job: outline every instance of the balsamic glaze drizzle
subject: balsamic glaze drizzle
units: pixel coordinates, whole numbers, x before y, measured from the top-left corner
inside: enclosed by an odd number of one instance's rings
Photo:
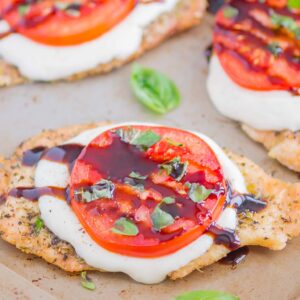
[[[246,246],[244,246],[227,254],[227,256],[220,260],[220,262],[221,264],[230,265],[234,268],[235,267],[239,264],[245,259],[249,252],[249,248]]]

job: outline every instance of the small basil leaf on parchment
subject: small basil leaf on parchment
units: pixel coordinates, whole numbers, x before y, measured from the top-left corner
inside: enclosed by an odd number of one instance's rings
[[[181,97],[179,91],[174,82],[164,75],[152,69],[144,68],[139,65],[135,64],[133,67],[131,77],[131,86],[135,95],[139,101],[152,111],[159,114],[165,114],[179,105]]]
[[[124,217],[119,218],[114,224],[113,228],[111,229],[112,231],[113,232],[117,234],[129,236],[136,236],[139,232],[138,227],[130,220]]]
[[[36,234],[40,233],[40,232],[44,226],[44,224],[43,220],[39,217],[38,217],[35,222],[34,225],[34,230]]]
[[[174,219],[172,215],[164,211],[160,208],[160,204],[158,204],[153,211],[151,215],[151,217],[153,225],[154,230],[159,231],[164,228],[174,223]],[[165,197],[164,199],[166,199]]]
[[[240,300],[240,298],[230,294],[218,291],[210,290],[204,290],[200,291],[194,291],[188,292],[176,297],[174,300]]]
[[[198,203],[199,203],[203,201],[208,198],[212,191],[211,189],[206,189],[204,186],[197,183],[191,183],[193,184],[188,183],[189,189],[189,193],[188,191],[189,196],[193,202]]]
[[[89,290],[95,290],[95,285],[89,276],[88,276],[86,271],[82,272],[81,273],[81,283],[82,287],[83,287]]]
[[[300,8],[300,0],[288,0],[288,7],[291,9],[296,9]]]

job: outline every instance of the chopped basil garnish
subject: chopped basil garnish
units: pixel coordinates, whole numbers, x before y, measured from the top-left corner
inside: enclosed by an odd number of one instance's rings
[[[151,110],[159,114],[165,114],[179,105],[181,96],[174,82],[172,81],[164,75],[152,69],[144,68],[139,65],[134,65],[131,76],[131,86],[135,95],[139,101]]]
[[[88,276],[86,271],[82,272],[81,273],[81,283],[82,287],[83,287],[89,290],[95,290],[95,285],[89,276]]]
[[[122,217],[116,221],[113,228],[111,229],[112,231],[113,232],[117,234],[129,236],[136,236],[139,232],[138,227],[130,220],[124,217]]]
[[[184,176],[186,173],[188,165],[188,162],[181,163],[180,160],[181,159],[177,157],[172,160],[166,163],[160,165],[160,168],[164,169],[168,175],[175,179],[176,181],[180,181]]]
[[[123,142],[128,143],[132,145],[138,146],[145,150],[150,147],[157,143],[161,138],[161,136],[160,136],[151,130],[143,131],[141,131],[133,128],[121,129],[123,128],[116,130],[116,134],[120,137]]]
[[[204,186],[197,183],[191,183],[193,184],[188,183],[187,184],[189,188],[189,193],[188,191],[189,196],[193,202],[198,203],[199,203],[207,199],[212,192],[212,190],[210,189],[206,189]]]
[[[169,138],[166,138],[166,141],[171,145],[177,147],[183,147],[183,144],[179,142],[177,142]]]
[[[88,203],[99,199],[104,198],[112,199],[114,194],[115,186],[112,181],[107,180],[103,179],[91,186],[86,188],[81,188],[75,191],[74,193],[77,201],[85,203]]]
[[[44,227],[44,223],[42,219],[39,217],[38,217],[35,222],[34,226],[34,230],[36,234],[40,233],[41,229]]]
[[[300,0],[288,0],[288,7],[291,9],[296,9],[300,8]]]
[[[284,28],[294,34],[296,39],[299,40],[300,38],[300,27],[295,20],[291,17],[279,14],[277,14],[274,10],[270,10],[271,21],[275,26]]]
[[[129,177],[133,178],[134,179],[143,180],[147,179],[148,176],[146,175],[144,176],[137,172],[132,171],[129,175]]]
[[[175,203],[175,199],[172,197],[165,197],[165,199],[164,197],[162,201],[167,204],[171,204]]]
[[[218,291],[210,290],[199,290],[201,291],[196,291],[188,292],[176,297],[174,300],[240,300],[240,298],[230,294]]]
[[[22,16],[26,15],[30,8],[30,5],[28,4],[22,4],[24,5],[19,5],[18,8],[18,12],[20,16]]]
[[[281,56],[279,55],[283,53],[283,50],[278,43],[274,42],[269,44],[268,45],[268,50],[276,57]]]
[[[223,9],[223,14],[225,18],[231,19],[236,17],[239,13],[238,9],[229,5],[227,6]]]
[[[160,208],[160,206],[162,203],[171,204],[175,202],[175,200],[171,197],[167,197],[163,199],[163,201],[156,206],[151,215],[152,223],[153,221],[153,226],[154,230],[159,231],[164,228],[174,223],[174,219],[172,215],[164,211]]]
[[[124,183],[129,185],[142,192],[144,191],[144,187],[143,180],[137,179],[126,177],[124,179]]]

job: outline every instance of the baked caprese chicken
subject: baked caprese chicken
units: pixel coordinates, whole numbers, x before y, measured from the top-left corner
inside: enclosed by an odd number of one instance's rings
[[[69,272],[92,270],[126,273],[135,280],[147,284],[158,283],[168,276],[172,279],[182,278],[193,271],[218,261],[231,251],[246,245],[259,245],[275,250],[284,248],[288,239],[299,234],[300,204],[300,185],[282,182],[269,176],[248,159],[223,150],[212,140],[203,134],[154,124],[134,123],[112,125],[98,124],[77,126],[44,132],[21,144],[10,159],[1,159],[0,182],[1,201],[0,208],[0,231],[2,238],[23,251],[37,255]]]
[[[41,81],[74,80],[83,77],[107,72],[137,57],[149,49],[154,47],[170,36],[198,24],[206,8],[206,0],[168,0],[160,1],[126,0],[30,0],[0,0],[0,86],[8,86],[29,81]]]
[[[223,115],[243,123],[243,128],[250,137],[263,144],[269,151],[270,156],[276,159],[291,169],[300,171],[300,69],[300,1],[279,1],[267,0],[263,1],[243,0],[232,0],[221,8],[217,13],[213,36],[213,45],[214,53],[211,59],[207,84],[209,94],[215,106]]]

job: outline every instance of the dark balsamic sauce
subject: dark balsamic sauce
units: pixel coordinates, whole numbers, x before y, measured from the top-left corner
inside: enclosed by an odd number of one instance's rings
[[[239,264],[245,259],[249,252],[249,248],[246,246],[239,248],[229,253],[227,256],[220,260],[220,263],[223,264],[232,266],[234,268]]]
[[[233,250],[239,248],[240,244],[240,242],[236,234],[235,235],[235,230],[227,229],[222,228],[217,225],[214,223],[207,228],[207,233],[211,233],[214,237],[214,242],[219,245],[221,244],[227,247],[228,249]]]
[[[62,200],[66,200],[68,203],[69,195],[69,190],[64,188],[52,187],[42,187],[38,188],[34,187],[18,187],[13,189],[7,194],[10,196],[17,198],[24,198],[31,201],[36,201],[40,198],[39,197],[47,195],[56,197]]]
[[[70,172],[72,169],[75,161],[81,152],[83,150],[84,146],[77,144],[66,144],[64,145],[58,146],[48,149],[44,147],[37,147],[33,149],[24,152],[22,161],[23,165],[28,166],[33,166],[37,164],[39,160],[43,159],[59,163],[67,164]]]
[[[204,53],[207,61],[209,63],[213,54],[213,44],[209,44],[211,45],[207,46]]]

